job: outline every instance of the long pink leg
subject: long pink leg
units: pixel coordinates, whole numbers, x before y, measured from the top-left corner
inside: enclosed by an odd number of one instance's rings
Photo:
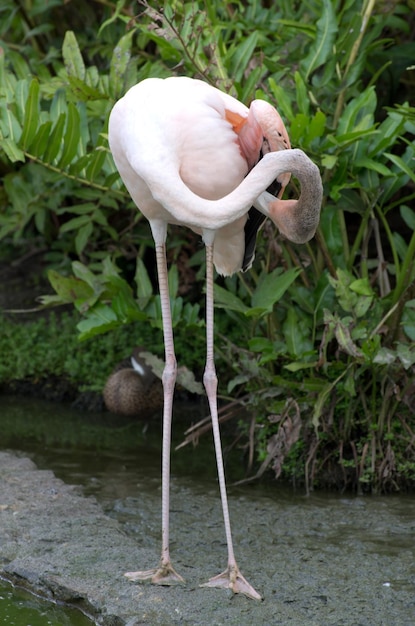
[[[217,464],[218,477],[223,513],[228,552],[228,562],[227,569],[222,573],[214,577],[202,586],[229,588],[235,593],[242,593],[253,599],[261,600],[261,597],[242,575],[239,570],[235,559],[232,538],[228,504],[221,443],[217,407],[217,378],[214,361],[214,306],[213,283],[213,232],[204,232],[204,238],[206,249],[206,340],[207,344],[206,365],[203,379],[208,399],[211,416]]]
[[[164,222],[152,222],[151,226],[156,246],[156,256],[162,315],[165,350],[165,366],[162,378],[164,397],[163,421],[162,460],[162,548],[160,564],[158,568],[144,571],[128,572],[124,575],[133,581],[151,580],[155,584],[169,585],[184,582],[183,578],[175,571],[171,563],[169,548],[169,509],[170,475],[171,432],[173,399],[177,368],[174,345],[168,283],[168,275],[165,250],[166,226]]]

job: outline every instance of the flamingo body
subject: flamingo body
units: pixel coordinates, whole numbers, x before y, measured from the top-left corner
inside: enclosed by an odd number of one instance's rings
[[[167,223],[185,225],[200,233],[201,229],[191,212],[183,218],[177,215],[174,209],[166,210],[166,200],[170,190],[180,183],[200,200],[217,201],[234,191],[260,159],[262,149],[267,152],[290,148],[288,135],[278,112],[265,101],[254,101],[249,109],[236,99],[201,81],[183,77],[165,79],[148,79],[132,87],[113,109],[110,121],[110,146],[118,169],[131,196],[144,215],[150,220],[161,219]],[[214,264],[219,274],[230,275],[241,269],[245,250],[244,230],[248,215],[246,208],[238,218],[224,219],[225,224],[216,228],[214,256]],[[159,200],[150,181],[155,170],[158,174],[154,187],[163,189],[163,201]],[[208,201],[201,207],[205,217],[215,219]],[[283,174],[284,187],[290,177]],[[262,120],[263,127],[258,123],[257,116]]]

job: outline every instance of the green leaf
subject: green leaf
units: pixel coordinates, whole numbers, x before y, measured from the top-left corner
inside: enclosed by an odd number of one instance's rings
[[[350,397],[354,397],[356,396],[356,392],[355,377],[353,370],[350,370],[348,374],[344,383],[344,390]]]
[[[17,145],[12,139],[6,138],[1,140],[0,147],[5,153],[7,157],[11,162],[15,162],[19,161],[23,162],[25,161],[25,157],[24,153]]]
[[[66,126],[63,141],[63,149],[61,158],[58,165],[62,169],[71,163],[77,154],[80,141],[80,118],[79,113],[76,107],[73,103],[69,102],[66,119]]]
[[[231,74],[235,82],[240,82],[245,71],[252,59],[254,51],[257,45],[259,36],[259,30],[254,29],[249,36],[243,39],[241,44],[238,45],[232,55],[231,66]]]
[[[275,303],[279,301],[290,286],[301,272],[300,268],[295,267],[283,272],[282,268],[277,268],[269,274],[263,274],[258,286],[254,292],[252,298],[252,308],[257,309],[261,309],[265,312],[271,312]]]
[[[242,102],[248,102],[252,100],[252,94],[255,93],[257,85],[261,83],[263,77],[266,72],[266,68],[263,64],[259,64],[258,66],[249,71],[248,76],[243,78],[243,80],[238,86],[239,92],[238,99]]]
[[[373,138],[368,147],[369,149],[368,156],[372,159],[378,159],[380,154],[383,154],[387,148],[395,144],[403,131],[405,118],[404,116],[395,112],[389,112],[387,118],[378,126],[379,134]]]
[[[376,109],[377,103],[376,91],[374,85],[363,91],[355,98],[349,102],[339,120],[337,141],[341,143],[345,141],[339,137],[350,135],[351,138],[356,132],[372,130],[374,120],[373,116]]]
[[[25,113],[23,123],[22,134],[20,138],[20,144],[24,150],[30,145],[36,134],[39,124],[39,83],[37,79],[33,79],[31,82],[25,108]]]
[[[86,72],[85,83],[90,87],[94,87],[98,88],[100,84],[101,80],[100,79],[100,74],[97,67],[95,66],[91,66],[87,68]]]
[[[415,183],[415,174],[407,164],[402,158],[396,155],[389,153],[385,153],[386,158],[387,157],[401,170]]]
[[[96,208],[93,202],[86,202],[79,204],[74,204],[71,206],[69,211],[69,207],[66,207],[62,210],[66,213],[70,212],[76,215],[83,215],[88,214],[90,218],[94,212],[95,212]],[[94,199],[93,195],[91,199]]]
[[[353,341],[350,334],[350,329],[347,323],[345,323],[346,318],[342,320],[337,319],[334,330],[335,336],[339,346],[341,350],[342,350],[347,354],[358,359],[364,358],[364,354],[360,350]]]
[[[68,80],[71,88],[77,98],[82,101],[95,100],[100,100],[105,98],[105,94],[98,89],[87,84],[82,80],[76,77],[71,76]]]
[[[79,338],[81,341],[106,332],[120,325],[116,314],[110,306],[98,302],[88,313],[88,317],[77,324],[77,328],[80,333]]]
[[[107,152],[103,147],[97,146],[94,151],[90,153],[88,165],[86,167],[86,171],[85,173],[88,180],[94,181],[101,172],[106,158]]]
[[[389,168],[378,161],[364,157],[354,160],[354,167],[356,168],[369,169],[375,171],[381,175],[385,177],[393,176],[394,174]]]
[[[82,173],[88,165],[90,161],[90,156],[88,155],[84,155],[79,158],[71,163],[69,166],[69,173],[72,175],[78,175]]]
[[[248,342],[249,349],[254,352],[262,352],[270,349],[270,342],[268,338],[266,337],[252,337]]]
[[[338,156],[334,155],[332,155],[326,154],[328,155],[323,155],[322,160],[322,166],[329,170],[333,169],[336,165],[338,160]]]
[[[291,100],[287,90],[285,90],[282,86],[277,84],[273,77],[269,77],[269,86],[274,97],[276,101],[275,104],[276,107],[282,115],[284,117],[288,120],[292,120],[294,116]]]
[[[8,138],[17,143],[20,141],[21,131],[21,127],[15,115],[11,109],[6,104],[0,109],[1,115],[1,127],[2,133],[4,137]]]
[[[28,96],[29,88],[29,84],[27,79],[22,79],[17,82],[13,91],[13,97],[14,103],[13,110],[17,117],[19,124],[23,124],[25,113],[26,103]]]
[[[43,158],[45,152],[50,138],[51,130],[52,126],[52,122],[50,120],[40,125],[38,130],[30,146],[29,147],[28,152],[39,158]]]
[[[360,295],[373,297],[374,293],[370,285],[368,277],[354,280],[350,283],[349,288],[356,293]]]
[[[203,324],[203,321],[199,318],[200,310],[200,305],[197,303],[193,304],[188,301],[184,306],[182,314],[182,320],[189,326],[199,326]]]
[[[287,369],[288,371],[295,372],[300,371],[306,369],[310,369],[318,366],[318,362],[316,361],[310,362],[296,361],[284,366],[284,369]]]
[[[291,141],[292,145],[297,145],[306,147],[310,146],[311,142],[316,139],[321,137],[325,133],[326,117],[321,111],[318,111],[311,119],[308,114],[302,113],[297,114],[291,123],[290,132]]]
[[[300,112],[308,117],[309,111],[310,101],[308,96],[307,89],[306,85],[300,73],[297,70],[294,74],[294,76],[296,87],[296,95],[297,105]]]
[[[251,374],[245,373],[236,376],[228,382],[227,389],[228,394],[231,394],[234,389],[238,386],[242,384],[245,385],[250,381],[252,377]]]
[[[101,24],[98,32],[98,36],[101,37],[103,30],[113,23],[120,19],[125,18],[123,19],[128,19],[128,16],[123,15],[125,4],[125,0],[118,0],[115,7],[116,8],[112,7],[111,13],[110,17]],[[134,32],[134,30],[131,31]]]
[[[400,209],[400,213],[402,218],[407,226],[413,231],[415,231],[415,211],[406,205],[401,205]]]
[[[48,275],[48,279],[51,285],[60,298],[61,303],[73,303],[77,300],[84,300],[89,298],[93,293],[90,287],[83,281],[74,277],[64,277],[54,270],[49,270]]]
[[[65,67],[69,77],[75,77],[83,81],[85,78],[85,65],[75,35],[73,31],[66,31],[63,44],[62,51]]]
[[[242,300],[227,290],[215,284],[214,286],[214,290],[215,306],[219,308],[229,309],[230,310],[245,314],[249,311],[249,308],[244,304]]]
[[[317,21],[316,28],[316,35],[314,41],[306,58],[301,61],[300,66],[307,80],[311,74],[328,60],[333,54],[333,47],[338,28],[336,18],[334,11],[334,6],[331,0],[323,0],[321,8],[321,18]]]
[[[358,141],[371,135],[377,135],[378,131],[375,126],[366,129],[349,132],[343,134],[339,134],[334,137],[333,135],[329,135],[327,138],[329,141],[338,147],[344,148],[349,145],[354,144]]]
[[[93,231],[93,224],[90,219],[84,226],[80,227],[76,235],[75,240],[75,248],[78,255],[80,256],[86,246]]]
[[[81,157],[87,155],[88,144],[91,140],[87,107],[86,103],[80,100],[77,104],[77,109],[79,113],[80,119],[80,143],[78,149],[78,153]]]
[[[67,113],[67,98],[65,89],[60,88],[55,91],[50,107],[50,111],[49,115],[52,122],[56,124],[59,118],[63,114],[65,117]]]
[[[40,233],[44,233],[45,231],[45,224],[47,215],[47,211],[43,208],[39,207],[36,212],[34,216],[35,223],[36,227]]]
[[[312,419],[312,423],[315,429],[317,429],[319,425],[324,406],[333,388],[333,384],[327,383],[320,392],[314,404],[313,414]]]
[[[373,359],[373,363],[381,365],[389,365],[393,363],[396,359],[396,351],[383,347],[379,349],[379,350]]]
[[[300,144],[304,136],[307,134],[309,122],[309,117],[303,113],[297,113],[291,123],[290,130],[290,135],[292,144],[295,145]]]
[[[319,110],[315,114],[311,119],[308,131],[309,135],[309,140],[310,142],[315,139],[323,136],[325,131],[326,125],[326,116],[323,112]]]
[[[169,270],[168,274],[168,278],[169,294],[171,299],[176,298],[178,292],[179,284],[179,278],[178,269],[176,264],[172,264]]]
[[[79,261],[74,261],[72,264],[72,270],[77,278],[83,281],[89,285],[93,290],[95,294],[102,293],[103,289],[101,282],[97,276],[88,268]]]
[[[115,278],[119,279],[120,270],[119,269],[114,263],[110,256],[106,256],[103,260],[102,264],[103,268],[103,274],[106,279],[111,278],[109,279]],[[127,288],[129,288],[131,292],[132,291],[130,287]]]
[[[116,314],[118,320],[124,323],[128,323],[134,321],[142,321],[147,318],[147,314],[140,309],[139,305],[134,298],[131,290],[124,289],[117,292],[111,301],[111,307]]]
[[[134,279],[137,287],[137,295],[141,308],[145,309],[149,301],[153,294],[153,288],[146,268],[141,258],[137,258],[136,265],[136,270]]]
[[[123,36],[115,47],[113,53],[110,66],[109,83],[110,94],[115,99],[121,96],[125,88],[124,82],[126,70],[131,57],[131,45],[134,29],[131,29],[127,34]]]
[[[63,224],[60,228],[60,232],[62,233],[77,229],[91,222],[91,218],[90,215],[80,215],[69,220]]]
[[[45,162],[50,163],[54,161],[62,147],[62,143],[63,133],[65,125],[65,115],[62,113],[59,117],[57,122],[54,127],[50,135],[48,144],[46,150],[44,154],[44,158]]]
[[[183,304],[183,299],[180,297],[170,298],[170,304],[172,320],[173,327],[180,323],[182,318]]]
[[[347,312],[352,312],[358,299],[358,295],[354,292],[350,290],[350,284],[352,281],[352,275],[348,272],[337,267],[337,279],[330,276],[328,278],[329,282],[335,289],[340,306]]]
[[[303,318],[302,320],[293,306],[288,309],[287,315],[282,327],[284,338],[286,342],[289,354],[298,358],[304,358],[304,355],[312,350],[312,343],[310,339],[310,330]]]
[[[397,355],[406,371],[415,363],[415,349],[407,344],[405,344],[398,342],[396,351]]]
[[[364,317],[369,310],[373,301],[374,296],[373,295],[369,297],[367,296],[360,296],[357,301],[354,310],[354,312],[357,318],[359,318]]]

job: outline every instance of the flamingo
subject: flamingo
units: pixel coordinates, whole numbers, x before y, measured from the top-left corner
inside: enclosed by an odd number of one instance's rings
[[[185,582],[172,565],[169,547],[169,492],[172,407],[177,368],[174,345],[168,286],[165,242],[168,223],[185,226],[200,234],[206,248],[206,363],[203,379],[210,410],[228,554],[226,570],[201,586],[227,588],[257,600],[263,599],[241,573],[236,561],[233,546],[217,411],[217,379],[214,362],[214,328],[213,265],[219,274],[226,275],[249,268],[253,261],[256,232],[268,216],[287,238],[296,243],[304,243],[313,236],[318,225],[322,191],[319,170],[300,149],[291,149],[287,132],[277,110],[264,100],[254,100],[249,108],[234,98],[200,80],[183,77],[147,78],[131,88],[113,107],[109,121],[109,144],[117,168],[134,202],[149,221],[155,245],[165,348],[165,365],[162,377],[164,406],[163,412],[162,459],[162,547],[160,564],[155,569],[125,573],[130,580],[166,585]],[[295,175],[302,186],[299,200],[281,200],[282,191],[290,179],[290,174]]]

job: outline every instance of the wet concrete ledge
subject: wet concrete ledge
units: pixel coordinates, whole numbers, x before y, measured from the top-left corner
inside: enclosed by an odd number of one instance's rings
[[[125,533],[121,524],[105,514],[94,498],[82,496],[82,489],[65,484],[50,471],[37,469],[31,460],[12,453],[0,452],[0,575],[44,597],[80,608],[101,626],[175,626],[248,626],[257,625],[304,626],[411,626],[415,623],[415,580],[413,540],[415,504],[411,499],[404,516],[393,512],[392,501],[381,501],[371,506],[364,500],[335,500],[332,505],[321,507],[309,500],[302,516],[298,505],[281,501],[256,503],[233,499],[234,520],[242,519],[244,528],[250,528],[251,540],[241,533],[237,539],[243,557],[242,570],[266,599],[260,603],[216,589],[201,589],[198,584],[217,572],[211,571],[214,550],[210,539],[201,549],[184,552],[175,547],[176,564],[188,583],[179,587],[162,587],[132,584],[122,575],[128,569],[151,566],[157,556],[153,547],[144,547]],[[182,524],[182,535],[178,544],[184,546],[190,523],[188,513]],[[361,536],[355,536],[347,530],[363,528]],[[203,503],[210,498],[209,494],[203,493]],[[193,506],[199,497],[192,495]],[[381,549],[376,548],[381,539]]]
[[[181,589],[158,587],[147,585],[136,586],[123,577],[123,573],[132,560],[139,562],[155,559],[125,534],[118,522],[105,515],[94,498],[82,496],[81,488],[66,485],[49,470],[39,470],[30,459],[0,451],[0,576],[43,597],[76,607],[103,626],[138,626],[142,624],[161,624],[190,623],[182,618],[183,610],[194,610],[190,594]]]
[[[233,624],[238,625],[251,623],[251,617],[243,620],[244,611],[253,609],[254,602],[241,596],[233,603],[233,594],[219,590],[201,590],[196,581],[177,587],[160,587],[148,584],[135,586],[122,575],[133,564],[155,563],[155,552],[138,546],[136,542],[126,534],[118,522],[105,514],[95,498],[82,496],[82,488],[65,484],[49,470],[41,470],[29,459],[11,452],[0,452],[0,576],[11,582],[44,598],[78,608],[101,626],[137,626],[147,624],[152,626]]]
[[[122,577],[122,564],[136,548],[133,541],[123,533],[116,521],[104,515],[100,507],[93,498],[83,498],[79,488],[66,485],[49,471],[38,470],[31,460],[1,451],[0,456],[0,575],[14,583],[51,600],[60,601],[79,608],[104,626],[137,625],[144,622],[137,619],[136,607],[132,607],[132,589],[126,585]]]

